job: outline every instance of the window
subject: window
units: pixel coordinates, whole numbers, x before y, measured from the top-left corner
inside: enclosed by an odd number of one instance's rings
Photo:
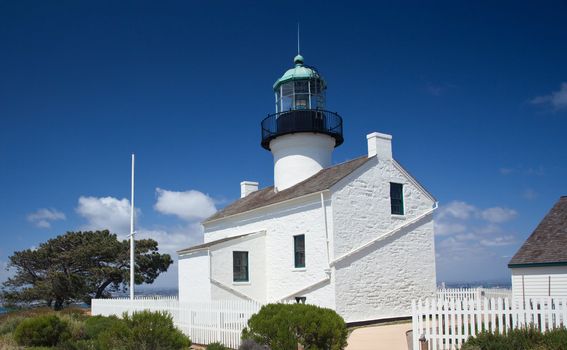
[[[248,252],[238,251],[233,251],[233,282],[249,282],[248,256]]]
[[[404,215],[403,192],[403,185],[398,183],[390,183],[390,188],[391,210],[391,214]]]
[[[305,266],[305,235],[296,235],[298,236],[294,236],[294,259],[295,263],[294,264],[295,268],[304,268]]]

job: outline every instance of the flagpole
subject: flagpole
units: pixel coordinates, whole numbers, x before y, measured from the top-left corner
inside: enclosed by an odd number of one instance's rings
[[[134,275],[135,271],[134,256],[135,247],[134,236],[135,232],[134,227],[134,192],[134,170],[135,156],[136,155],[132,154],[131,159],[131,193],[130,228],[130,299],[133,300],[134,298]]]

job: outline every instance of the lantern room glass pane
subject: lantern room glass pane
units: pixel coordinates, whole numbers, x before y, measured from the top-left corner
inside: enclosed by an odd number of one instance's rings
[[[282,86],[282,95],[285,96],[289,96],[293,95],[294,89],[293,82],[287,82],[289,83],[284,83]]]
[[[309,87],[308,85],[309,81],[295,81],[295,86],[294,93],[298,94],[299,93],[308,93],[309,91]]]
[[[308,109],[309,107],[309,94],[296,94],[295,97],[295,109]]]
[[[282,99],[282,105],[281,103],[282,108],[281,112],[291,110],[293,105],[293,95],[289,95],[291,96],[284,96]]]

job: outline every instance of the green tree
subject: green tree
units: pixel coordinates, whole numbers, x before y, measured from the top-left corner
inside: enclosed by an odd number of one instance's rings
[[[108,297],[111,292],[126,289],[129,282],[129,272],[130,268],[128,240],[119,241],[116,235],[106,230],[100,231],[68,232],[42,243],[37,249],[28,249],[16,252],[10,257],[9,268],[14,268],[15,275],[3,283],[2,299],[7,303],[32,302],[44,302],[58,310],[66,303],[79,300],[89,303],[92,298]],[[161,273],[166,271],[173,262],[169,254],[159,254],[158,243],[151,239],[136,240],[135,259],[135,284],[152,283]]]

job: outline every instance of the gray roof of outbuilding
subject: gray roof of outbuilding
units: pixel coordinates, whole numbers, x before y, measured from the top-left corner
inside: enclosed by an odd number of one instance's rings
[[[567,196],[562,196],[539,224],[535,230],[516,253],[509,263],[508,267],[559,265],[567,265]]]
[[[323,169],[309,178],[291,187],[281,191],[275,192],[272,186],[253,192],[245,197],[235,201],[205,220],[203,223],[209,222],[226,217],[242,213],[295,198],[322,191],[328,189],[345,177],[370,160],[366,155],[358,158]]]
[[[193,246],[177,251],[178,254],[183,254],[190,253],[207,249],[219,244],[247,236],[252,234],[244,234],[242,235],[241,235],[230,237],[225,238],[214,241],[209,242]]]

